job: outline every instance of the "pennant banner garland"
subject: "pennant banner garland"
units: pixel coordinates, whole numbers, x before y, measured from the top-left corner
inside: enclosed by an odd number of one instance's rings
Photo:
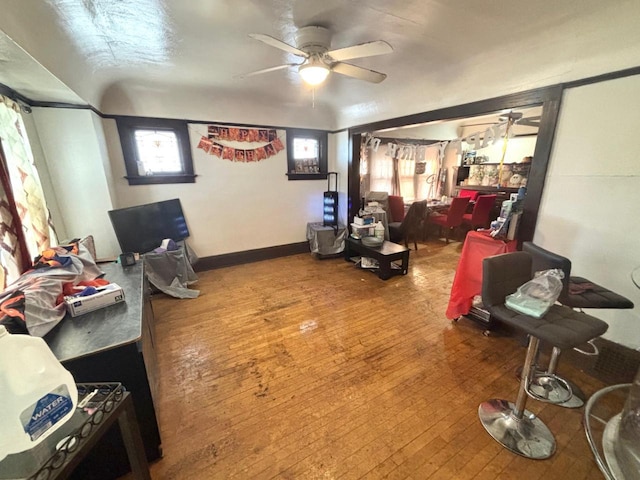
[[[210,125],[208,128],[208,138],[211,139],[226,140],[244,142],[260,142],[264,143],[274,141],[277,137],[277,132],[273,129],[259,129],[237,128]]]
[[[526,118],[513,121],[509,120],[501,122],[488,128],[483,132],[478,132],[451,140],[440,142],[426,146],[422,145],[405,145],[389,142],[387,145],[386,156],[394,158],[408,159],[412,159],[418,162],[424,161],[425,148],[437,145],[440,149],[439,153],[440,157],[444,154],[444,148],[448,146],[453,149],[458,153],[463,153],[462,143],[465,142],[476,150],[484,148],[493,144],[504,138],[508,139],[514,137],[514,132],[511,126],[521,120],[526,120]],[[365,134],[363,148],[370,148],[374,151],[378,150],[381,140],[372,136],[371,134]]]
[[[272,156],[285,149],[284,145],[277,135],[277,131],[273,129],[259,129],[237,128],[217,126],[209,125],[207,131],[209,136],[202,136],[197,148],[204,150],[208,154],[217,156],[223,159],[238,162],[253,162],[263,160]],[[240,149],[232,147],[219,143],[213,140],[223,140],[241,142],[254,142],[266,143],[263,146],[251,149]]]

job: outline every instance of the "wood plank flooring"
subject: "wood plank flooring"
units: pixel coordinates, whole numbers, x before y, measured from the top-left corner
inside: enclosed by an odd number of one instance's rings
[[[444,315],[461,244],[433,240],[412,251],[409,274],[385,281],[340,259],[318,260],[307,254],[199,273],[200,298],[182,301],[161,295],[153,297],[161,391],[157,408],[165,457],[151,466],[153,479],[520,479],[602,479],[589,450],[581,424],[582,409],[570,410],[529,400],[527,407],[539,415],[556,435],[558,451],[549,461],[526,460],[505,450],[486,433],[477,418],[477,404],[494,396],[515,401],[518,384],[512,371],[524,361],[525,349],[516,339],[501,335],[483,337],[481,327],[465,319],[452,324]],[[603,386],[596,380],[561,362],[559,371],[573,380],[589,395]]]

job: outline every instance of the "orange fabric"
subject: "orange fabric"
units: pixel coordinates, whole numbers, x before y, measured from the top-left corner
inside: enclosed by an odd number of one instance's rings
[[[68,296],[76,294],[81,290],[77,290],[73,287],[79,286],[86,287],[92,286],[95,287],[99,287],[104,286],[110,284],[110,282],[104,279],[99,278],[92,280],[82,281],[76,284],[70,282],[63,284],[63,290],[61,294],[57,297],[56,304],[58,305],[64,301],[64,296]]]
[[[6,300],[0,304],[0,313],[10,317],[19,318],[24,322],[25,320],[24,311],[24,304],[22,307],[22,311],[12,307],[17,303],[24,300],[25,298],[24,294],[18,294],[20,295],[10,297]]]
[[[66,266],[71,260],[68,256],[69,254],[78,255],[79,251],[78,244],[76,243],[67,245],[54,247],[43,250],[39,256],[34,261],[33,268],[46,268]]]

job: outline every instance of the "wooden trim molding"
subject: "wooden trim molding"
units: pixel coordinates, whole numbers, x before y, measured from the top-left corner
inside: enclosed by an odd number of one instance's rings
[[[310,247],[308,242],[300,242],[296,243],[232,253],[212,256],[200,258],[193,268],[197,272],[255,262],[304,253],[310,253]]]
[[[541,104],[554,95],[558,85],[478,101],[456,106],[429,111],[353,127],[349,129],[350,133],[362,133],[408,125],[417,124],[446,119],[453,119],[476,116],[481,114],[493,112],[503,109],[508,109]]]
[[[527,184],[527,194],[524,207],[524,213],[518,236],[521,241],[533,240],[534,232],[556,127],[563,90],[563,84],[499,97],[407,116],[360,126],[350,129],[350,140],[348,172],[348,219],[358,211],[360,200],[360,183],[359,179],[360,161],[360,146],[363,133],[440,120],[450,120],[481,115],[507,109],[522,108],[542,104],[543,110],[531,171]]]

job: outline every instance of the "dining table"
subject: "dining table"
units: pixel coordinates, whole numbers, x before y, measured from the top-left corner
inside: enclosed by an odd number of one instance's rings
[[[440,200],[431,200],[427,201],[427,209],[429,213],[440,212],[448,209],[451,205],[451,198],[446,198],[448,199],[444,201]]]

